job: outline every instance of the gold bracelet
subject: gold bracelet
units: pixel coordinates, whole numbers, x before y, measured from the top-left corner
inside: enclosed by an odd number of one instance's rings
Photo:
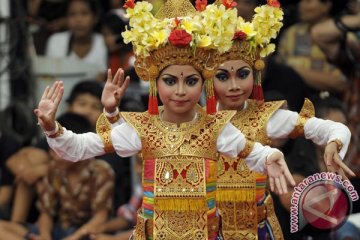
[[[118,114],[112,117],[110,117],[106,116],[107,120],[112,124],[116,123],[121,118],[120,111]]]
[[[327,143],[329,144],[333,142],[335,142],[337,145],[337,151],[340,152],[343,146],[343,142],[342,144],[341,140],[337,139],[334,139],[329,142]]]
[[[97,133],[100,137],[101,138],[104,145],[104,151],[107,153],[113,152],[115,151],[112,143],[111,136],[111,126],[104,113],[102,113],[99,117],[96,124],[96,131]]]
[[[238,155],[239,158],[246,158],[251,152],[253,148],[254,144],[254,142],[250,140],[246,139],[246,143],[244,148],[243,149]]]
[[[63,134],[64,130],[60,123],[57,121],[55,122],[58,128],[58,131],[55,133],[51,135],[49,135],[46,137],[52,138],[56,138]]]

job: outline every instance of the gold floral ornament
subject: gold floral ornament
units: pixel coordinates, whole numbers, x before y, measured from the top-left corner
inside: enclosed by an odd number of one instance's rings
[[[255,13],[251,22],[246,22],[242,17],[238,17],[236,28],[231,49],[225,53],[220,57],[222,62],[229,60],[241,59],[245,61],[257,71],[255,78],[254,88],[252,93],[252,97],[257,100],[262,102],[264,99],[261,83],[261,70],[265,69],[265,64],[262,59],[275,51],[275,44],[271,43],[271,40],[276,38],[282,26],[283,14],[280,4],[277,0],[268,0],[267,4],[259,6],[254,9]]]
[[[149,114],[158,114],[156,91],[156,80],[161,71],[169,65],[191,65],[201,73],[206,82],[207,102],[207,109],[208,113],[214,113],[216,110],[216,101],[213,89],[212,79],[218,63],[218,56],[231,48],[232,44],[232,39],[236,30],[237,20],[237,13],[232,0],[223,1],[227,4],[216,4],[208,5],[206,0],[196,0],[196,9],[189,0],[168,0],[155,16],[151,13],[152,5],[148,2],[134,2],[134,0],[127,0],[124,6],[127,10],[127,16],[130,19],[129,24],[131,28],[122,33],[125,43],[132,43],[136,58],[135,65],[135,69],[140,78],[146,81],[150,81],[149,110]]]

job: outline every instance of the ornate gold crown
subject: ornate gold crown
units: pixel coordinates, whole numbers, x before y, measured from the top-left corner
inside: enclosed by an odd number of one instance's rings
[[[130,19],[130,29],[122,33],[125,43],[132,42],[136,56],[135,69],[139,76],[144,80],[153,80],[167,66],[174,64],[188,64],[193,66],[201,73],[206,69],[215,69],[217,63],[216,58],[218,52],[222,53],[230,49],[237,21],[237,14],[236,9],[220,4],[207,5],[206,0],[197,1],[196,8],[187,0],[168,0],[154,17],[151,13],[152,5],[147,2],[138,2],[135,4],[133,0],[129,0],[124,4],[127,9],[127,15]]]
[[[260,58],[265,57],[275,51],[275,44],[269,42],[276,37],[279,31],[282,26],[283,14],[280,4],[277,0],[268,0],[266,5],[258,6],[255,10],[254,16],[251,22],[245,22],[241,15],[238,19],[232,45],[229,51],[222,54],[219,58],[220,63],[230,60],[242,60],[246,62],[257,71],[255,73],[255,80],[252,95],[253,98],[261,102],[264,100],[263,91],[261,85],[261,71],[265,66],[265,62]]]
[[[221,63],[227,60],[242,59],[252,66],[260,67],[262,65],[256,66],[256,60],[265,57],[275,51],[275,44],[271,43],[271,39],[275,39],[280,30],[283,25],[282,23],[283,17],[283,12],[280,7],[280,3],[276,0],[267,0],[267,4],[256,7],[254,16],[251,22],[245,22],[242,16],[238,17],[236,28],[231,49],[221,55],[220,59]]]

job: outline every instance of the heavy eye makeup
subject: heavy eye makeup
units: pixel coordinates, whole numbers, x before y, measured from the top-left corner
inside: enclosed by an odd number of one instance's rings
[[[220,81],[225,81],[229,79],[229,73],[227,71],[223,70],[219,70],[215,75],[215,78],[219,80]]]
[[[236,71],[236,78],[239,79],[245,79],[250,75],[251,71],[252,70],[248,67],[244,66]],[[229,71],[224,69],[220,69],[215,75],[216,79],[218,79],[220,81],[227,81],[230,77],[230,73]]]
[[[239,71],[238,69],[236,74],[239,79],[245,79],[250,75],[251,71],[251,69],[247,67],[242,67],[244,68],[240,68]]]
[[[166,85],[171,86],[175,85],[176,84],[178,80],[175,76],[169,75],[166,74],[161,77],[161,80],[165,82]],[[197,84],[199,82],[200,78],[199,76],[195,75],[191,75],[185,78],[185,84],[189,86],[193,86]]]
[[[169,75],[163,75],[161,78],[161,79],[166,85],[171,86],[175,85],[177,81],[177,78],[173,76]]]
[[[195,75],[190,75],[192,76],[188,76],[186,79],[186,85],[190,86],[194,86],[198,83],[200,79],[199,76]]]

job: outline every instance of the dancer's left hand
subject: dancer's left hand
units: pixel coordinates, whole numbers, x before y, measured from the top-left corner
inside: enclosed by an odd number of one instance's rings
[[[339,174],[343,179],[347,179],[349,178],[345,175],[355,176],[355,173],[344,163],[339,155],[338,151],[338,147],[336,142],[331,142],[327,144],[327,145],[324,152],[324,160],[328,171],[333,172]]]

